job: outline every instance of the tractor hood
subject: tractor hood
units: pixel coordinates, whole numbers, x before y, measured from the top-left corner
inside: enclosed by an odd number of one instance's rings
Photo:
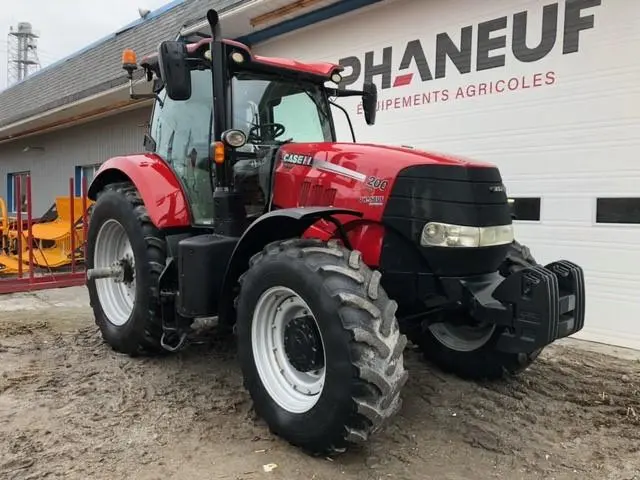
[[[362,175],[374,175],[381,177],[394,178],[397,173],[405,168],[420,165],[434,165],[470,168],[491,168],[495,165],[458,156],[454,156],[442,153],[424,151],[407,147],[397,147],[373,144],[335,143],[289,143],[280,148],[280,159],[286,164],[309,166],[316,165],[324,165],[328,163],[343,167],[335,170],[342,170],[344,174],[353,173],[355,177]]]
[[[491,203],[507,204],[504,187],[499,171],[494,165],[439,153],[433,153],[405,147],[394,147],[370,144],[336,143],[288,143],[280,148],[276,165],[276,177],[278,185],[274,193],[274,204],[284,206],[334,205],[347,208],[361,208],[363,204],[367,206],[384,207],[397,190],[402,197],[417,199],[427,195],[419,208],[431,208],[429,201],[452,201],[454,206],[461,202],[468,202],[471,210],[476,211],[477,202],[484,203],[485,199]],[[504,217],[502,205],[496,221],[510,223],[510,216]],[[478,220],[471,215],[459,224],[474,225]],[[403,205],[408,211],[415,210],[418,205]]]
[[[324,206],[351,209],[362,213],[363,221],[385,226],[383,232],[367,241],[366,254],[373,264],[379,260],[387,270],[408,271],[425,261],[432,273],[444,276],[478,275],[496,271],[506,254],[507,245],[472,248],[453,248],[423,245],[422,237],[425,226],[432,222],[451,225],[483,228],[488,227],[501,227],[512,223],[506,192],[499,170],[493,165],[459,157],[407,148],[369,144],[331,143],[299,144],[291,143],[281,147],[276,164],[272,205],[280,208]],[[327,223],[319,222],[314,235],[331,235],[335,227]],[[346,222],[354,221],[351,216],[339,220]]]

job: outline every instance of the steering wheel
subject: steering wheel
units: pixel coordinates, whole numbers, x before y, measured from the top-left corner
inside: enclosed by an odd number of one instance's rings
[[[255,125],[250,128],[249,133],[249,143],[257,143],[257,141],[263,142],[265,140],[265,136],[270,139],[274,140],[283,134],[286,130],[285,126],[279,123],[264,123],[260,125]]]

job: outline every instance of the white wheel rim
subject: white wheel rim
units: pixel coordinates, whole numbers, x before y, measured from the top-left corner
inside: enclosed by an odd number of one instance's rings
[[[95,280],[96,289],[102,310],[110,323],[117,326],[123,326],[129,319],[134,306],[136,285],[134,272],[133,280],[126,282],[119,279],[108,278]],[[103,268],[117,265],[124,260],[128,261],[135,272],[135,261],[131,245],[123,226],[115,220],[109,219],[101,227],[96,237],[94,256],[94,268]]]
[[[447,322],[435,323],[429,326],[430,331],[439,342],[450,349],[461,352],[470,352],[478,349],[485,345],[494,333],[495,325],[473,326],[461,325],[457,325]]]
[[[251,337],[254,360],[260,378],[269,395],[277,404],[288,412],[298,414],[307,412],[315,406],[323,390],[326,372],[326,357],[323,340],[320,334],[323,352],[323,367],[313,372],[301,372],[292,365],[285,351],[285,328],[292,319],[304,316],[311,316],[319,333],[317,321],[311,310],[303,299],[291,289],[284,287],[273,287],[263,292],[255,308],[252,322]]]

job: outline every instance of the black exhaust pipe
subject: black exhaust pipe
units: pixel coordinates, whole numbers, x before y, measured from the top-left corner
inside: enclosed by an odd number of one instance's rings
[[[214,222],[213,227],[216,234],[227,236],[240,236],[244,229],[244,223],[246,216],[242,195],[235,191],[233,183],[233,168],[234,152],[225,145],[225,158],[222,165],[216,163],[216,182],[213,193],[214,209]],[[212,34],[211,50],[214,116],[214,141],[221,141],[223,132],[232,127],[232,107],[230,103],[230,78],[221,31],[220,19],[216,10],[210,9],[206,15]]]

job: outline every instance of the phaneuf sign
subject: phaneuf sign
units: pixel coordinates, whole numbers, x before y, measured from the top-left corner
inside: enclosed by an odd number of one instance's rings
[[[595,10],[590,10],[601,5],[601,0],[567,0],[545,5],[541,12],[540,32],[533,32],[530,26],[532,15],[540,15],[539,10],[534,13],[526,10],[514,13],[511,22],[512,28],[508,30],[508,16],[502,16],[474,25],[464,25],[456,36],[447,32],[438,33],[435,38],[435,55],[430,58],[425,51],[423,38],[410,39],[400,50],[388,45],[379,51],[367,51],[361,56],[350,56],[340,59],[339,63],[345,67],[345,75],[339,87],[344,88],[360,81],[375,82],[381,91],[377,110],[401,109],[483,95],[489,95],[555,85],[558,72],[541,69],[538,73],[516,74],[489,81],[466,83],[456,87],[424,90],[419,93],[403,95],[393,90],[391,95],[385,94],[387,90],[414,84],[419,81],[422,85],[445,78],[449,72],[447,62],[451,63],[461,75],[504,68],[507,64],[511,67],[516,63],[533,63],[541,61],[558,47],[564,56],[578,52],[583,31],[595,28]],[[526,38],[538,38],[537,42],[528,42]],[[362,107],[359,103],[357,113],[362,115]]]

